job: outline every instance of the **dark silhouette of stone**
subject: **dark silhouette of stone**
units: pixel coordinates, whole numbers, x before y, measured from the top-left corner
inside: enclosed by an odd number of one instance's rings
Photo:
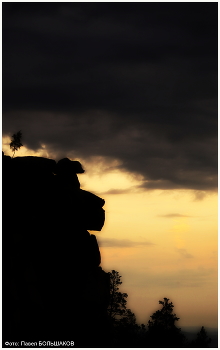
[[[56,166],[56,174],[63,173],[64,173],[68,176],[71,174],[84,173],[84,169],[82,167],[81,163],[78,161],[72,161],[67,158],[62,158],[64,159],[59,160]]]
[[[95,235],[91,235],[87,230],[101,230],[105,220],[105,216],[103,208],[104,200],[94,194],[81,190],[76,173],[84,172],[80,163],[64,160],[57,163],[53,160],[39,157],[21,157],[11,158],[3,154],[3,243],[3,341],[74,340],[76,347],[92,347],[105,346],[107,338],[107,309],[109,294],[109,275],[100,268],[101,258],[99,248]]]
[[[78,178],[76,174],[79,173],[84,173],[84,171],[80,162],[76,161],[72,161],[67,158],[62,158],[56,165],[56,167],[55,172],[57,176],[56,179],[59,186],[64,187],[64,186],[73,189],[78,189],[80,188],[80,184]]]

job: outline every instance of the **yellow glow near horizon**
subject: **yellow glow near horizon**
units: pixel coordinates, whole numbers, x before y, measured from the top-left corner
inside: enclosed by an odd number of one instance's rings
[[[103,269],[107,271],[114,269],[118,270],[122,276],[123,284],[121,290],[129,294],[128,305],[135,313],[139,322],[147,322],[151,313],[160,308],[157,301],[166,296],[171,299],[179,312],[177,316],[181,318],[180,326],[217,326],[217,193],[204,193],[203,200],[198,200],[197,192],[190,190],[177,190],[169,191],[156,190],[132,193],[126,193],[117,195],[105,194],[101,195],[106,201],[106,222],[102,231],[96,234],[101,247]],[[119,246],[106,247],[105,238],[114,239],[116,245],[118,240],[129,240],[135,245],[123,247],[123,241],[119,242]],[[134,186],[131,181],[130,186]]]
[[[89,163],[85,162],[87,172],[78,176],[82,188],[92,192],[105,199],[106,222],[101,232],[90,232],[96,235],[99,244],[102,257],[101,267],[106,271],[117,270],[122,277],[121,291],[128,293],[128,306],[136,315],[138,322],[147,323],[151,314],[160,308],[158,301],[166,297],[174,303],[180,326],[195,326],[216,327],[217,323],[217,218],[217,192],[201,192],[190,190],[154,190],[148,191],[137,188],[142,182],[141,178],[123,171],[116,170],[102,171],[101,165],[95,172],[96,164],[94,163],[90,172]],[[15,156],[31,155],[46,156],[46,149],[32,152],[22,146]],[[2,146],[6,154],[11,155],[12,153],[8,146],[10,142]]]

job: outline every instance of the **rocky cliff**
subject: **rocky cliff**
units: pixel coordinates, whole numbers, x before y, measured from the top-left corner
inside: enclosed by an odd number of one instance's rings
[[[19,157],[13,158],[3,155],[2,171],[3,185],[3,301],[3,341],[14,341],[23,340],[28,341],[45,340],[58,341],[62,340],[75,341],[75,347],[104,347],[108,334],[107,308],[109,293],[109,275],[100,267],[101,257],[97,241],[95,235],[89,233],[88,230],[101,231],[105,221],[104,200],[97,196],[81,189],[77,174],[84,172],[79,162],[73,162],[66,158],[57,163],[53,160],[39,157]]]

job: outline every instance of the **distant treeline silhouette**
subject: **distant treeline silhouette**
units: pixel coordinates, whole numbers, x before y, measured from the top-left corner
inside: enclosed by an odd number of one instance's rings
[[[159,301],[161,308],[151,315],[147,325],[137,323],[135,315],[130,309],[127,309],[127,300],[128,294],[119,291],[119,286],[122,284],[121,277],[117,271],[113,270],[109,273],[110,277],[110,299],[108,307],[108,315],[111,321],[111,346],[115,348],[122,348],[127,347],[142,348],[208,348],[212,341],[208,335],[204,327],[202,326],[199,332],[195,335],[193,340],[188,340],[184,333],[176,325],[176,323],[179,319],[173,311],[174,307],[173,303],[168,298],[164,298],[163,301]]]

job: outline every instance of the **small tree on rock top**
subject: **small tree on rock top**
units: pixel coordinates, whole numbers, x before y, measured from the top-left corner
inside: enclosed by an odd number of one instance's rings
[[[10,148],[12,149],[13,153],[13,158],[15,154],[15,153],[19,148],[20,150],[21,145],[22,147],[23,145],[21,142],[22,134],[21,130],[16,133],[12,135],[11,143],[10,144]]]

